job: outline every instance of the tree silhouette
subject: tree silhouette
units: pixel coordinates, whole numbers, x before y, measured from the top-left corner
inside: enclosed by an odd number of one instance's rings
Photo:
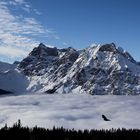
[[[122,140],[120,139],[129,140],[140,140],[140,130],[138,129],[130,129],[128,130],[123,128],[121,129],[113,129],[113,128],[109,130],[104,129],[100,130],[93,130],[95,129],[89,130],[80,130],[70,129],[66,129],[62,127],[58,128],[54,127],[52,129],[48,129],[42,128],[36,126],[32,128],[22,126],[20,120],[17,120],[19,121],[12,126],[13,127],[8,127],[6,123],[3,128],[0,129],[0,140],[58,140],[56,139],[65,140]]]

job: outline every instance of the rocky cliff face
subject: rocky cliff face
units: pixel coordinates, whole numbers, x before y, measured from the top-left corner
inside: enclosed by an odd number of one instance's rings
[[[134,94],[139,94],[140,84],[140,68],[136,61],[133,59],[129,53],[118,49],[116,47],[114,44],[104,44],[106,45],[98,46],[93,46],[84,50],[79,56],[75,63],[74,64],[71,69],[71,74],[74,70],[73,75],[70,79],[74,81],[75,81],[74,86],[76,85],[81,86],[81,89],[87,93],[94,94],[113,94],[117,95]]]
[[[140,67],[139,63],[134,60],[132,56],[121,48],[116,47],[114,43],[101,45],[93,45],[83,50],[78,51],[71,47],[64,49],[50,48],[41,43],[40,45],[32,50],[27,57],[20,62],[12,65],[0,63],[1,67],[0,72],[0,89],[7,91],[16,92],[22,91],[23,92],[40,92],[52,94],[53,93],[86,93],[94,95],[105,95],[109,94],[118,95],[133,95],[140,94]]]
[[[23,59],[18,67],[20,71],[22,71],[25,75],[29,76],[31,81],[27,90],[44,92],[50,93],[59,92],[63,93],[74,92],[83,92],[91,94],[96,94],[100,95],[105,94],[124,95],[129,94],[140,94],[140,67],[139,65],[128,52],[125,51],[121,48],[117,48],[114,43],[109,44],[91,46],[79,52],[74,49],[70,47],[65,49],[49,48],[42,44],[41,44],[31,52],[27,58]]]

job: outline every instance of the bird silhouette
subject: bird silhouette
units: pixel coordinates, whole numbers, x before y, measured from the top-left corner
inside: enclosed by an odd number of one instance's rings
[[[104,115],[102,115],[103,120],[106,121],[112,121],[110,120]]]

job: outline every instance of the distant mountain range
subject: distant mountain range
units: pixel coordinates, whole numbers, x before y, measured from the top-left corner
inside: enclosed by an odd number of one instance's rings
[[[57,93],[86,93],[94,95],[135,95],[140,94],[140,66],[129,53],[125,51],[120,47],[116,47],[114,43],[101,45],[92,45],[85,49],[78,51],[71,47],[64,49],[50,48],[41,43],[29,53],[29,55],[20,62],[16,62],[13,64],[9,64],[0,62],[0,92],[6,93],[4,92],[21,93],[46,93],[50,94]]]

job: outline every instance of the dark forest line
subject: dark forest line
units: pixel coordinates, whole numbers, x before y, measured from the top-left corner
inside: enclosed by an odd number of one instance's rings
[[[6,123],[3,128],[0,129],[0,140],[40,140],[122,140],[120,139],[127,140],[140,140],[140,130],[138,129],[126,129],[124,128],[120,129],[116,129],[104,130],[106,129],[98,130],[93,129],[91,130],[82,130],[66,129],[62,127],[59,128],[53,127],[53,129],[51,129],[41,128],[36,126],[32,128],[22,126],[20,120],[19,121],[12,126],[13,127],[8,127]]]

